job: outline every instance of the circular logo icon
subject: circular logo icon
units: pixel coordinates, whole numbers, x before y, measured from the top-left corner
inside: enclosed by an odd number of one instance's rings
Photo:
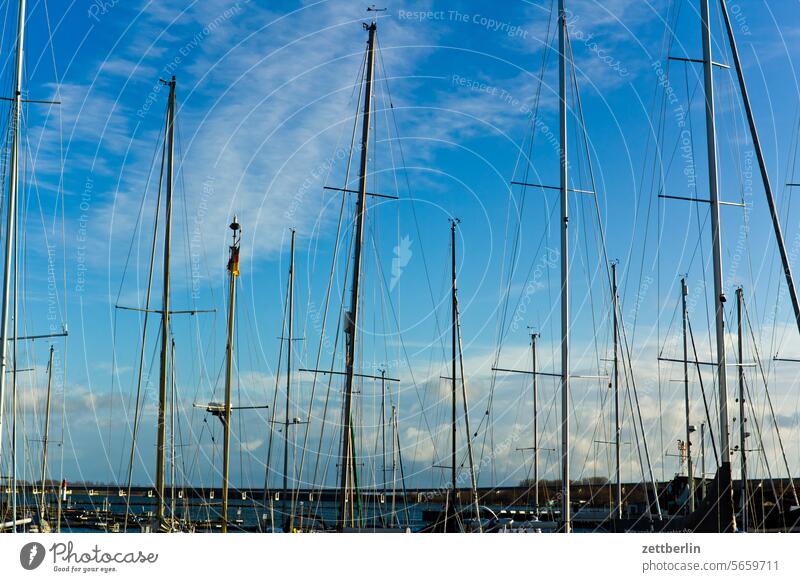
[[[41,543],[35,542],[29,542],[23,546],[20,552],[20,562],[23,568],[27,570],[33,570],[41,565],[45,557],[46,552],[44,547]]]

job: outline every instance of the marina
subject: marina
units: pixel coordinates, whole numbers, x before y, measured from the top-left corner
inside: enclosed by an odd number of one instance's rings
[[[99,142],[89,169],[78,170],[90,156],[63,136],[81,122],[68,85],[30,75],[58,41],[46,5],[6,1],[5,138],[2,162],[4,263],[0,318],[0,531],[12,533],[800,533],[799,454],[800,305],[795,276],[799,221],[792,203],[800,123],[776,158],[775,125],[762,124],[763,86],[751,102],[750,54],[740,53],[741,24],[726,0],[671,0],[660,17],[661,53],[648,71],[647,127],[611,116],[586,60],[598,54],[587,40],[593,15],[560,0],[525,9],[536,43],[508,24],[477,14],[448,21],[531,44],[516,48],[525,107],[502,97],[479,122],[470,99],[494,99],[497,88],[450,71],[486,57],[466,48],[450,65],[445,41],[426,58],[445,53],[429,75],[413,72],[409,63],[428,41],[401,38],[414,25],[447,17],[380,6],[350,8],[308,38],[295,30],[271,61],[248,50],[242,71],[173,65],[142,72],[136,63],[119,91],[141,106],[122,105],[124,145]],[[214,16],[178,54],[188,60],[248,9],[237,3]],[[425,86],[448,78],[462,107],[424,106]],[[245,86],[262,100],[222,116],[222,107],[241,97],[239,80],[261,67],[263,76]],[[325,62],[299,71],[293,43],[315,42]],[[627,160],[611,155],[595,133],[626,138]],[[232,87],[198,106],[217,73]],[[313,86],[307,100],[281,92],[280,68],[293,91]],[[634,178],[620,191],[620,164],[629,163]],[[267,133],[258,120],[288,106]],[[602,73],[626,77],[614,59]],[[502,146],[475,137],[497,131]],[[503,185],[491,190],[481,182],[488,174]],[[480,64],[480,76],[501,64]],[[66,239],[74,230],[79,252]],[[303,117],[318,108],[320,121]]]

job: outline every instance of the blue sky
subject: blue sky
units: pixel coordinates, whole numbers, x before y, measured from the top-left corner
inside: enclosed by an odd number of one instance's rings
[[[141,319],[114,306],[143,304],[154,207],[154,160],[168,94],[158,80],[176,74],[179,111],[172,303],[174,307],[218,310],[174,323],[183,442],[200,444],[182,451],[187,481],[218,484],[219,427],[191,405],[222,397],[225,264],[231,215],[237,214],[244,228],[237,345],[237,396],[243,403],[272,405],[286,282],[289,228],[297,229],[296,344],[298,367],[315,367],[341,197],[322,186],[342,187],[356,106],[355,88],[366,39],[364,5],[336,0],[304,3],[214,0],[205,2],[79,3],[29,6],[25,85],[30,98],[60,100],[61,106],[29,106],[26,111],[27,157],[24,327],[32,333],[61,319],[69,323],[69,343],[59,342],[59,390],[65,406],[64,473],[70,479],[124,480]],[[459,216],[459,292],[472,421],[483,469],[479,481],[515,483],[529,474],[530,457],[514,450],[530,442],[530,385],[519,377],[490,378],[501,335],[500,365],[528,368],[527,325],[541,332],[542,369],[559,367],[555,338],[559,334],[557,193],[508,187],[516,179],[557,185],[559,160],[547,133],[557,127],[557,81],[553,49],[539,78],[551,3],[516,1],[489,6],[475,2],[401,2],[378,14],[380,50],[370,187],[401,199],[371,204],[365,265],[362,370],[399,377],[400,439],[411,485],[441,486],[447,443],[448,384],[438,378],[447,373],[449,217]],[[608,256],[619,260],[621,294],[651,454],[659,477],[677,472],[675,440],[681,438],[682,400],[676,369],[657,364],[656,356],[677,354],[676,307],[679,275],[689,273],[694,327],[701,359],[712,353],[708,335],[710,278],[707,208],[657,199],[660,190],[678,196],[706,196],[700,67],[672,62],[665,81],[665,27],[674,31],[670,55],[699,59],[699,17],[694,3],[643,2],[570,2],[570,31]],[[753,203],[750,210],[723,208],[726,293],[741,283],[749,297],[759,353],[766,358],[800,354],[758,176],[731,70],[719,69],[717,77],[722,198]],[[800,233],[785,182],[800,180],[792,171],[797,137],[797,4],[729,4],[790,251]],[[609,352],[608,295],[593,198],[572,199],[573,371],[606,374]],[[575,475],[608,475],[607,453],[609,402],[604,383],[574,384]],[[234,483],[263,484],[270,412],[241,412],[236,421]],[[147,354],[144,418],[134,482],[150,482],[153,468],[156,328],[151,328]],[[22,381],[25,428],[34,440],[40,430],[47,343],[22,349],[32,373]],[[767,361],[772,393],[787,443],[799,437],[794,369]],[[341,367],[341,354],[330,364],[340,298],[349,288],[341,260],[334,269],[332,303],[320,365]],[[361,388],[362,456],[375,455],[377,386],[367,381]],[[773,474],[782,472],[761,386],[751,371],[757,413]],[[570,138],[574,188],[589,188],[587,162],[571,101]],[[303,478],[307,482],[316,457],[325,382],[318,382]],[[553,382],[543,380],[544,447],[557,443]],[[305,418],[312,387],[309,375],[297,372],[293,416]],[[336,440],[322,436],[324,482],[332,483]],[[731,63],[714,13],[715,60]],[[635,446],[628,447],[624,476],[641,477]],[[46,242],[54,245],[55,292],[48,291]],[[699,385],[693,375],[693,422],[702,422]],[[338,422],[338,383],[332,382],[330,423]],[[7,2],[4,49],[9,49],[14,9]],[[537,134],[529,166],[524,159],[534,120]],[[348,243],[352,200],[346,205],[343,249]],[[662,113],[658,105],[668,89],[676,98]],[[694,141],[681,151],[685,128],[694,128]],[[4,87],[11,84],[9,63],[4,59]],[[548,476],[556,473],[555,456],[548,454]],[[635,442],[626,410],[626,439]],[[278,433],[272,459],[282,454]],[[685,107],[682,126],[675,107]]]

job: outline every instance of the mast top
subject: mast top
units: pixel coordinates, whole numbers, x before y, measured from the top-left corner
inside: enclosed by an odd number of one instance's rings
[[[241,230],[241,225],[237,222],[237,218],[235,214],[232,222],[229,226],[230,229],[234,231],[234,233],[236,233]]]
[[[363,26],[365,30],[372,31],[376,30],[377,26],[377,17],[373,17],[372,21],[368,24],[363,22]],[[385,12],[388,10],[385,8],[378,8],[374,5],[369,5],[366,12]]]

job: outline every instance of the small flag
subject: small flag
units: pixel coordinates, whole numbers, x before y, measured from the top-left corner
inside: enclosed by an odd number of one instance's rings
[[[234,276],[239,276],[240,272],[239,267],[239,246],[231,248],[231,255],[228,263],[227,268],[232,274]]]

